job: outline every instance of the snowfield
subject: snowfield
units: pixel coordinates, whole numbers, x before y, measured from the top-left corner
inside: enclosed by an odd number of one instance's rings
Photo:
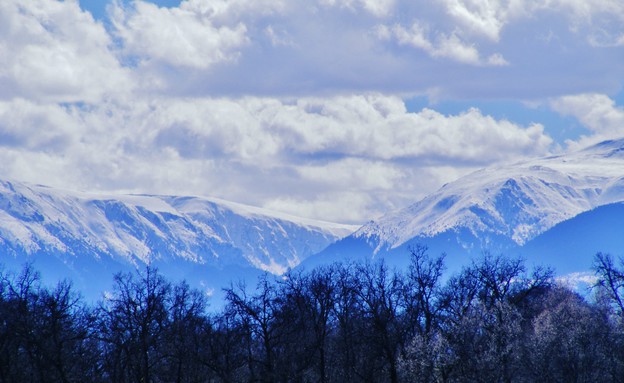
[[[80,267],[80,258],[91,257],[136,265],[145,264],[158,260],[179,258],[201,264],[241,264],[278,274],[297,265],[308,256],[321,250],[334,241],[353,232],[358,227],[299,218],[254,207],[211,198],[143,195],[117,195],[95,194],[58,190],[43,186],[0,180],[0,246],[4,253],[17,257],[39,254],[56,257],[73,267]]]
[[[624,139],[614,141],[607,141],[570,154],[541,158],[504,166],[485,168],[446,185],[428,197],[408,207],[388,214],[365,225],[355,233],[353,237],[366,239],[375,243],[378,248],[395,248],[415,237],[432,237],[450,230],[466,229],[476,237],[481,237],[485,234],[493,234],[509,238],[517,244],[522,245],[561,222],[602,205],[624,201]]]

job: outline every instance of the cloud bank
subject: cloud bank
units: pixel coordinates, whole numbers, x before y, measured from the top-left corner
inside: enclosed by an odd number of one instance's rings
[[[22,99],[0,103],[0,134],[3,144],[0,159],[8,165],[4,173],[15,179],[33,172],[37,181],[45,184],[77,186],[84,189],[92,189],[93,185],[133,191],[157,191],[163,193],[201,192],[294,211],[296,203],[334,206],[338,201],[344,208],[331,214],[331,208],[319,209],[315,216],[336,219],[347,216],[347,221],[360,221],[367,218],[364,214],[379,214],[389,206],[395,207],[420,196],[419,191],[450,180],[457,172],[448,173],[447,168],[458,168],[462,172],[493,162],[546,153],[552,141],[538,124],[525,127],[484,115],[476,109],[454,116],[445,116],[430,109],[415,113],[407,111],[400,98],[375,95],[322,98],[301,98],[291,102],[268,98],[220,99],[155,99],[139,102],[135,100],[130,107],[124,103],[111,102],[88,108],[42,105]]]
[[[0,160],[4,164],[0,176],[72,189],[208,195],[320,219],[359,223],[415,201],[444,183],[488,164],[513,161],[624,134],[624,113],[611,96],[620,90],[624,73],[624,7],[620,1],[524,0],[502,1],[458,0],[423,1],[303,0],[187,0],[172,8],[145,1],[110,1],[106,20],[97,20],[76,1],[37,0],[0,2]],[[581,138],[555,143],[541,121],[524,124],[489,115],[476,106],[456,113],[437,112],[435,101],[508,99],[544,105],[559,114],[577,119],[588,130]],[[410,111],[403,100],[415,96],[426,96],[433,103]]]

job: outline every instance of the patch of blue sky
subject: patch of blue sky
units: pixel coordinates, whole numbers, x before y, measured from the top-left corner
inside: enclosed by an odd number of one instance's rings
[[[90,12],[95,19],[101,21],[107,18],[106,8],[109,3],[108,1],[96,0],[79,0],[79,3],[82,10]]]
[[[620,107],[624,107],[624,85],[620,90],[618,94],[617,94],[612,97],[615,102],[616,105]]]
[[[79,3],[82,9],[91,13],[96,20],[103,21],[105,22],[108,18],[106,8],[114,0],[79,0]],[[174,7],[179,6],[182,0],[146,0],[161,7]],[[120,0],[124,3],[131,3],[133,0]]]

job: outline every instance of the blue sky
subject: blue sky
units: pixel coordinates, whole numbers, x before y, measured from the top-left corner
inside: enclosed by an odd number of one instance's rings
[[[110,2],[103,0],[79,0],[80,7],[84,10],[90,12],[95,19],[105,22],[108,20],[108,17],[106,9]],[[160,7],[176,7],[180,5],[181,0],[158,0],[154,1],[150,2],[157,5]],[[127,0],[124,2],[129,3]]]
[[[201,195],[217,197],[307,217],[358,224],[414,202],[444,184],[481,167],[574,150],[608,139],[624,136],[624,3],[618,0],[258,0],[112,1],[2,0],[0,10],[0,177],[64,188],[91,191]]]

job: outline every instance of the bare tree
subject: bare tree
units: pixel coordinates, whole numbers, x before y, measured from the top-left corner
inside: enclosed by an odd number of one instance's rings
[[[247,333],[246,342],[250,380],[257,380],[265,382],[276,382],[276,361],[278,350],[278,338],[280,334],[276,325],[279,311],[276,286],[270,281],[268,275],[264,274],[260,279],[254,295],[249,296],[244,285],[239,286],[237,290],[233,287],[225,290],[227,302],[230,310],[236,314]]]
[[[595,285],[611,304],[614,309],[616,314],[622,319],[624,319],[624,273],[623,268],[624,261],[620,258],[620,268],[616,267],[614,258],[609,254],[601,253],[597,253],[594,262],[594,269],[598,279]]]
[[[168,309],[167,304],[172,286],[154,269],[148,266],[144,271],[136,276],[132,274],[117,274],[114,279],[115,283],[113,294],[105,299],[101,304],[99,309],[100,323],[100,332],[106,357],[106,368],[111,380],[119,382],[153,382],[156,375],[161,373],[160,368],[165,365],[165,331],[168,325]]]

